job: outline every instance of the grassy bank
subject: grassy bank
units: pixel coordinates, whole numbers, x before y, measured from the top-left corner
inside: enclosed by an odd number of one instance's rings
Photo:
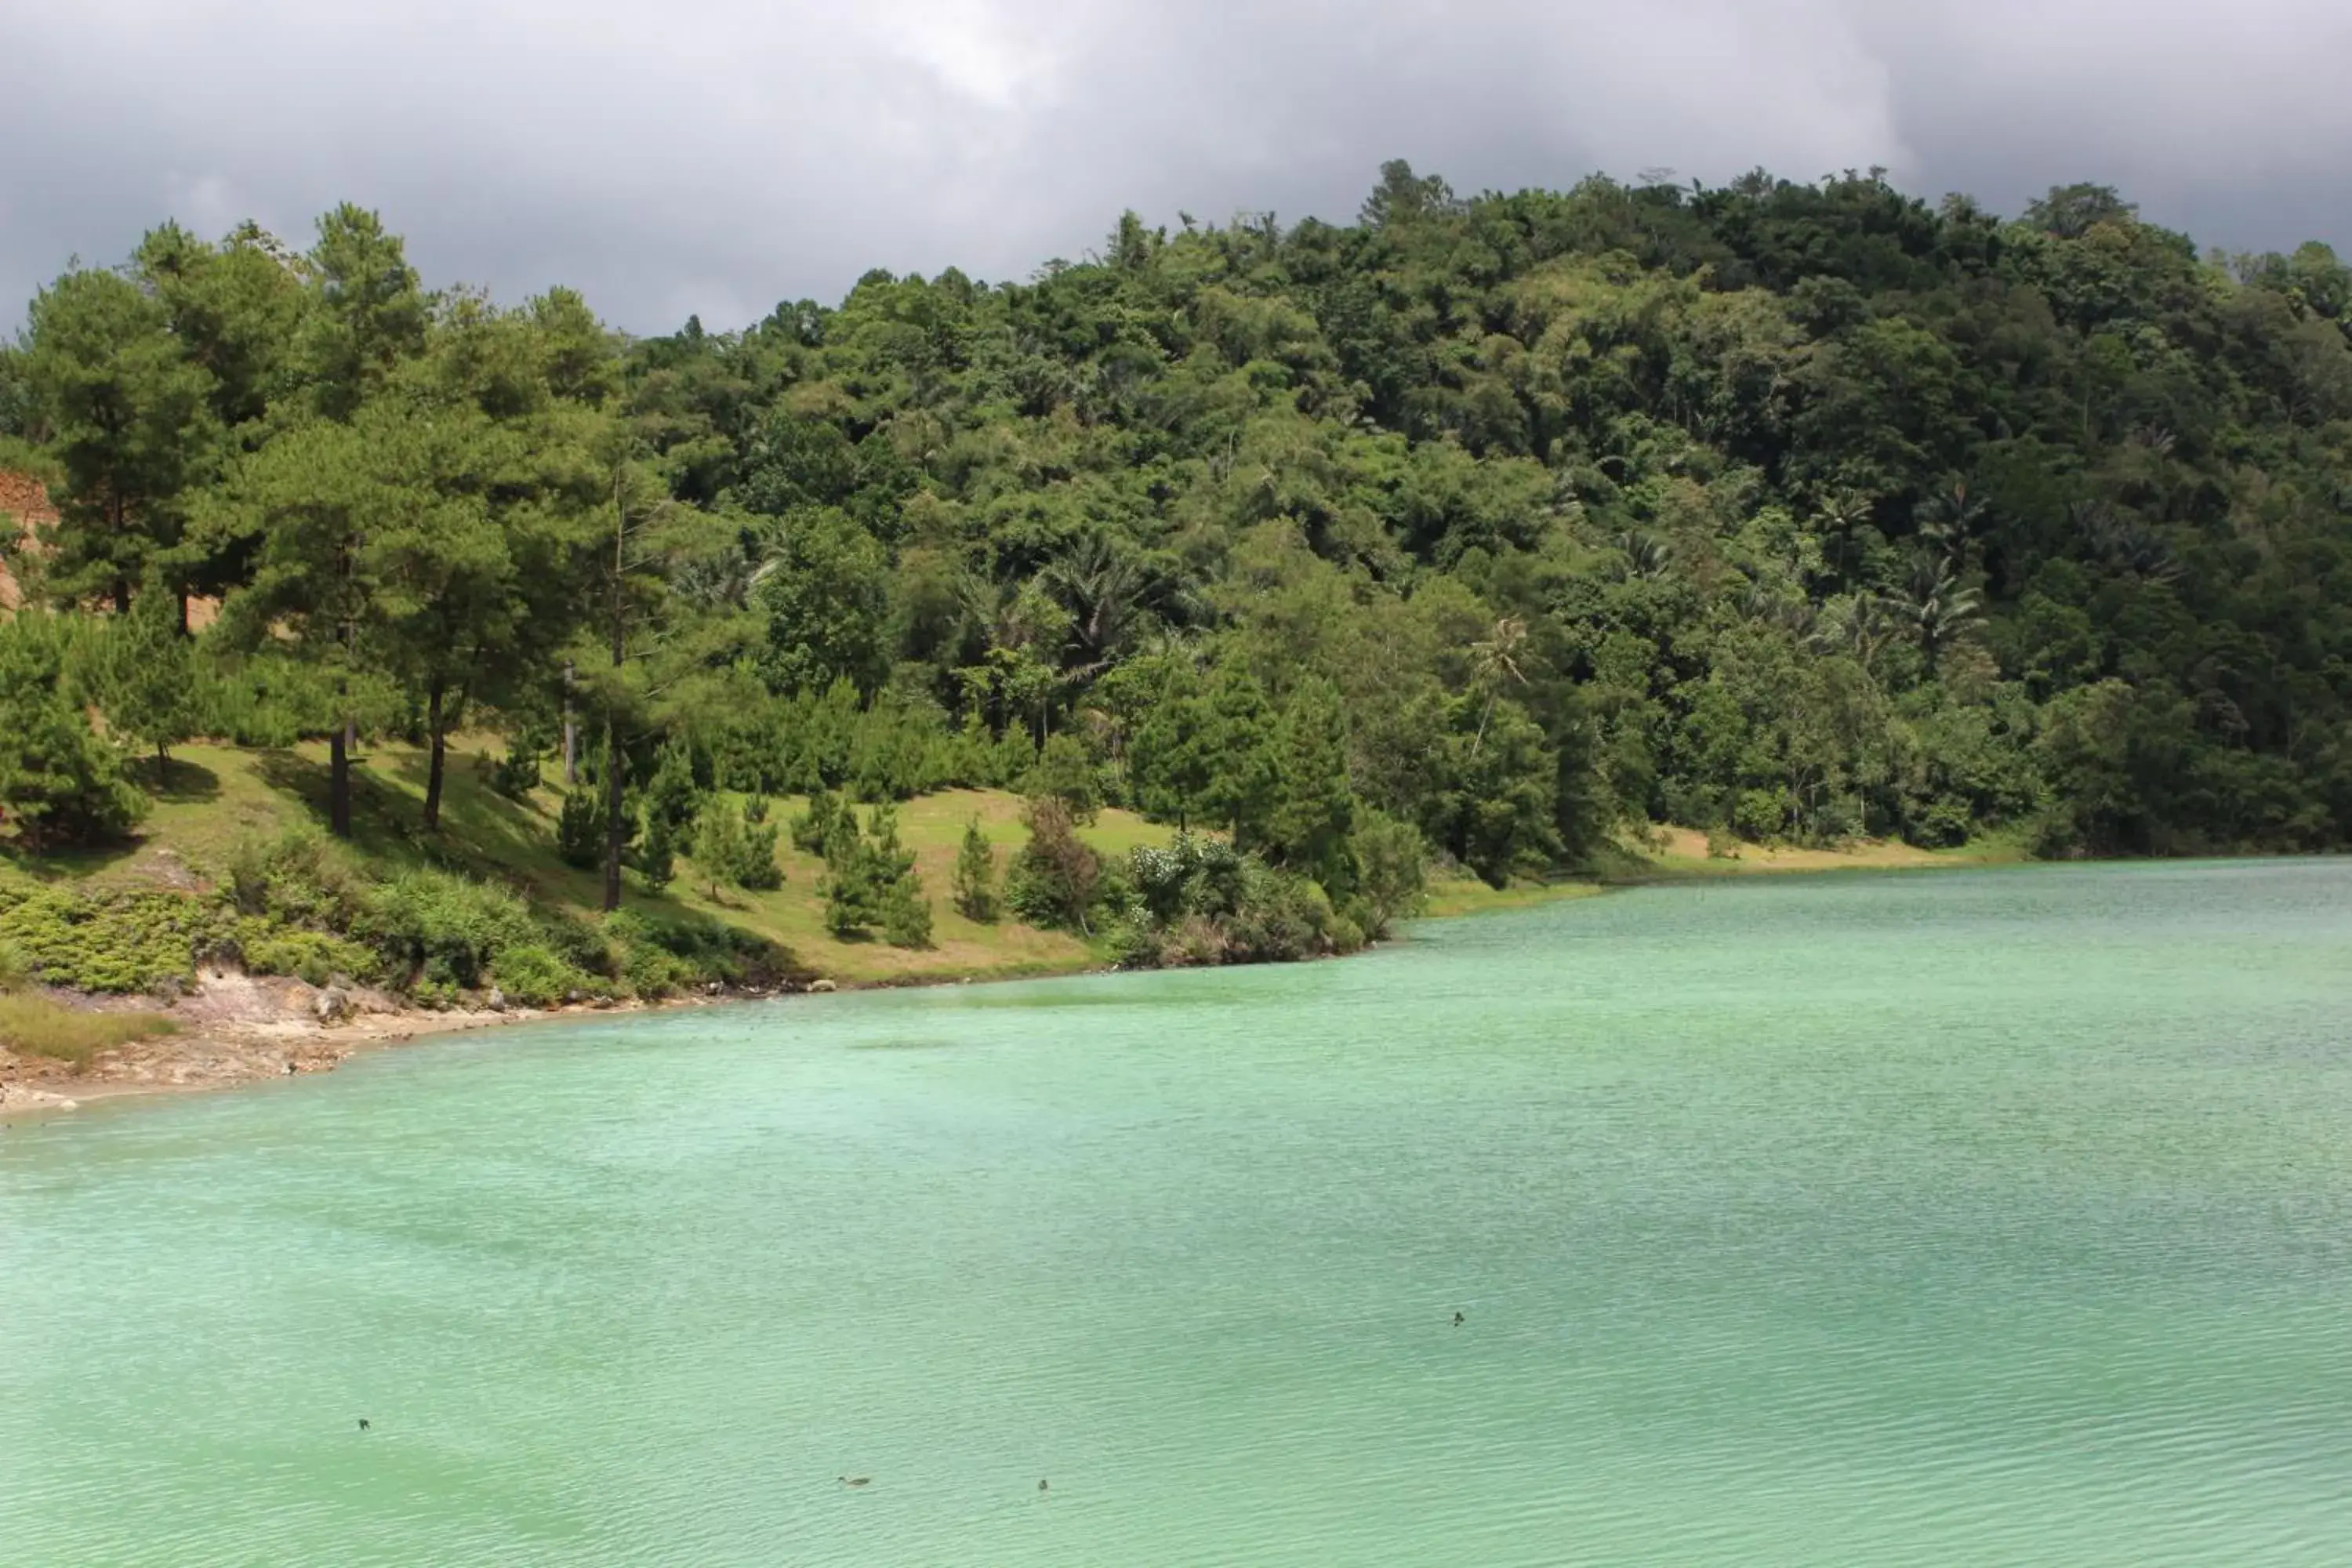
[[[917,951],[834,936],[825,927],[821,860],[784,842],[778,847],[784,885],[765,893],[712,885],[689,858],[680,858],[677,878],[658,893],[630,881],[626,907],[657,918],[707,917],[780,945],[801,969],[850,984],[1037,974],[1082,967],[1105,956],[1076,937],[1013,922],[975,923],[956,911],[947,893],[964,825],[976,819],[1006,862],[1024,839],[1019,797],[1003,791],[958,790],[921,797],[898,806],[898,828],[935,908],[934,945]],[[370,749],[354,774],[354,856],[378,873],[425,867],[457,871],[507,887],[552,912],[586,919],[598,910],[599,875],[567,866],[554,853],[554,819],[562,798],[551,782],[521,800],[497,794],[488,784],[494,742],[459,736],[449,752],[440,832],[427,835],[418,826],[427,764],[421,749],[391,743]],[[240,845],[323,820],[327,773],[322,745],[265,751],[194,743],[179,750],[135,843],[14,863],[17,872],[96,889],[187,891],[215,882]],[[2000,864],[2025,859],[2021,844],[1994,838],[1935,852],[1890,842],[1821,850],[1716,841],[1692,828],[1663,828],[1645,844],[1619,841],[1591,877],[1495,888],[1465,876],[1433,879],[1424,916],[1439,919],[1589,896],[1612,885],[1758,874]],[[1170,841],[1172,830],[1109,808],[1080,835],[1108,858]],[[790,797],[771,803],[774,820],[783,820],[805,803]]]
[[[624,907],[654,921],[716,924],[782,952],[792,973],[856,986],[1068,973],[1110,961],[1102,945],[1010,920],[976,923],[956,910],[948,891],[965,825],[977,821],[1005,864],[1025,837],[1019,798],[1003,791],[961,790],[920,797],[898,807],[898,830],[934,910],[933,944],[918,950],[836,936],[826,928],[821,859],[785,842],[778,846],[783,885],[763,892],[715,884],[690,858],[680,858],[675,879],[657,892],[631,880]],[[169,970],[190,943],[188,912],[221,884],[240,849],[323,818],[327,773],[322,746],[261,751],[194,743],[176,754],[138,840],[123,847],[16,862],[0,875],[112,900],[104,910],[63,915],[84,947],[130,977],[67,983],[118,992],[145,988],[136,973]],[[599,876],[563,864],[553,847],[561,796],[551,783],[518,800],[490,788],[493,742],[461,736],[448,755],[441,830],[428,835],[418,826],[428,764],[421,750],[398,744],[372,748],[355,772],[352,859],[373,879],[424,868],[459,873],[515,895],[553,921],[593,927],[601,897]],[[1423,915],[1439,919],[1591,896],[1609,886],[1744,875],[2004,863],[2024,858],[2019,845],[1995,841],[1933,853],[1894,843],[1827,850],[1725,843],[1691,829],[1665,829],[1639,843],[1620,842],[1591,878],[1493,887],[1464,875],[1433,880]],[[1171,840],[1171,830],[1112,808],[1081,833],[1107,859]],[[30,1011],[17,1027],[57,1040],[67,1054],[120,1026],[112,1014],[34,1023]],[[783,821],[805,803],[791,798],[772,802],[772,820]]]
[[[1810,848],[1714,838],[1696,828],[1668,827],[1653,832],[1646,843],[1620,839],[1608,846],[1598,866],[1587,877],[1517,882],[1498,890],[1474,878],[1460,877],[1433,881],[1423,916],[1438,918],[1490,912],[1591,897],[1617,887],[1766,875],[1810,874],[1839,871],[1945,868],[2024,863],[2029,858],[2021,840],[1989,837],[1952,849],[1926,850],[1898,842],[1872,841],[1829,848]]]
[[[1604,881],[1634,883],[1677,879],[1865,869],[1905,869],[2016,864],[2030,858],[2021,838],[1989,836],[1949,849],[1925,850],[1898,841],[1866,841],[1832,848],[1811,848],[1713,839],[1698,829],[1669,826],[1655,833],[1648,845],[1618,844],[1604,869]]]
[[[656,893],[631,878],[624,907],[657,921],[712,920],[783,949],[794,971],[856,985],[1068,972],[1107,960],[1084,940],[1013,921],[975,922],[956,912],[950,895],[953,865],[967,822],[978,820],[1005,865],[1024,838],[1019,798],[1003,791],[955,791],[918,798],[898,807],[898,828],[934,908],[933,945],[915,950],[835,937],[825,929],[822,861],[785,842],[778,847],[784,885],[764,893],[712,885],[689,858],[680,858],[675,880]],[[562,798],[551,784],[518,801],[489,788],[490,742],[462,736],[448,755],[440,832],[426,835],[418,826],[428,763],[422,750],[395,744],[371,748],[354,774],[353,858],[379,876],[424,868],[455,871],[509,889],[552,915],[589,921],[599,910],[600,876],[567,866],[554,853],[554,820]],[[325,748],[312,744],[272,752],[194,743],[179,751],[135,843],[13,863],[16,874],[100,892],[193,892],[217,884],[241,844],[268,841],[298,826],[323,821],[326,794]],[[1169,841],[1172,832],[1119,810],[1106,810],[1080,836],[1108,858]],[[772,802],[772,820],[784,821],[805,802],[787,797]]]

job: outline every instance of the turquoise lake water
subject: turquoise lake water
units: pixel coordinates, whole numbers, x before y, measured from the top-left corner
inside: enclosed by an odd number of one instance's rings
[[[2330,1564],[2352,1563],[2352,862],[2335,860],[1856,876],[1663,889],[1422,928],[1414,941],[1345,963],[813,998],[479,1035],[369,1055],[336,1073],[210,1097],[112,1103],[0,1131],[0,1564]]]

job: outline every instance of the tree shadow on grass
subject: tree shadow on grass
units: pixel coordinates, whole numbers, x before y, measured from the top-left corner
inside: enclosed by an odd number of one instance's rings
[[[155,758],[142,758],[131,768],[132,778],[158,802],[170,805],[206,805],[217,800],[221,793],[220,776],[206,765],[184,758],[173,758],[168,770],[159,777]]]
[[[447,760],[440,830],[428,833],[422,826],[422,795],[430,768],[426,753],[404,750],[353,753],[352,772],[353,843],[372,858],[389,868],[449,870],[506,886],[535,903],[594,908],[601,900],[601,873],[567,867],[555,857],[552,821],[536,807],[489,790],[471,754],[452,752]],[[287,750],[263,752],[257,770],[265,784],[299,802],[318,826],[324,827],[328,819],[329,770],[327,763]],[[653,918],[684,923],[713,919],[668,895],[631,883],[624,906]]]
[[[45,883],[89,878],[109,870],[136,856],[147,841],[143,836],[135,835],[121,841],[104,845],[54,848],[36,855],[18,839],[0,837],[0,866]]]

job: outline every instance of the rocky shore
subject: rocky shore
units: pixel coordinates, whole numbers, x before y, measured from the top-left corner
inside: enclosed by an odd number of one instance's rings
[[[69,1110],[90,1100],[129,1094],[183,1092],[231,1087],[274,1078],[331,1070],[362,1050],[403,1043],[420,1037],[561,1017],[645,1010],[646,1004],[609,1003],[542,1009],[507,1006],[493,994],[488,1006],[439,1010],[420,1009],[388,993],[362,987],[315,987],[292,978],[249,976],[234,971],[207,973],[168,1010],[177,1030],[103,1050],[81,1066],[0,1047],[0,1115]],[[58,996],[71,1005],[132,1011],[139,1002]],[[719,997],[693,995],[658,1005],[705,1004]]]

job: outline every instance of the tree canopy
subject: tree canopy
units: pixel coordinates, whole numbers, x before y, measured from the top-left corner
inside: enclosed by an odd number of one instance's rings
[[[220,647],[305,658],[343,685],[330,727],[405,726],[436,737],[469,704],[520,730],[569,700],[602,715],[613,865],[665,746],[691,751],[698,786],[900,796],[953,783],[1024,783],[1045,748],[1058,800],[1094,790],[1342,889],[1361,879],[1360,825],[1418,839],[1493,881],[1578,861],[1620,826],[1665,821],[1790,841],[1896,835],[1927,846],[2010,830],[2046,855],[2340,848],[2352,838],[2352,272],[2323,245],[2269,256],[2202,255],[2104,186],[2063,186],[2007,221],[1962,197],[1927,204],[1869,172],[1804,184],[1754,173],[1717,188],[1611,182],[1471,196],[1396,163],[1349,226],[1256,216],[1165,230],[1124,215],[1097,254],[1007,284],[870,272],[839,303],[788,302],[745,330],[622,341],[561,289],[517,310],[423,284],[374,215],[339,207],[300,256],[249,226],[214,245],[165,226],[122,269],[76,268],[42,292],[0,376],[0,416],[58,476],[45,591],[59,605],[129,605],[144,582],[226,597]]]

